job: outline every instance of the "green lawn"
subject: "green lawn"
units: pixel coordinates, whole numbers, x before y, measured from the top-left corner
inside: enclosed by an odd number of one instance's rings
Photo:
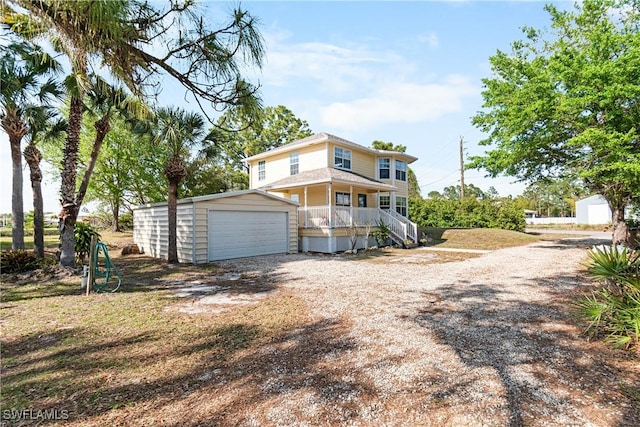
[[[566,237],[574,237],[576,236],[548,234],[550,235],[534,235],[513,231],[497,229],[456,229],[434,228],[419,229],[419,236],[423,231],[434,240],[431,246],[435,247],[448,248],[470,249],[493,250],[504,248],[524,245],[542,240],[555,240]]]
[[[56,249],[59,244],[59,235],[45,235],[44,238],[45,249]],[[4,235],[0,237],[0,250],[4,250],[11,249],[12,244],[12,240],[11,235]],[[24,242],[25,244],[25,249],[29,250],[33,250],[33,236],[25,236]]]

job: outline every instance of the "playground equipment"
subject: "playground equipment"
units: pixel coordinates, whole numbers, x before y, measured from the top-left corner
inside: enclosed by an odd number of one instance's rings
[[[118,269],[111,261],[106,245],[102,242],[97,242],[93,254],[92,264],[89,268],[93,269],[93,280],[92,287],[94,291],[104,293],[117,291],[120,287],[122,278]]]

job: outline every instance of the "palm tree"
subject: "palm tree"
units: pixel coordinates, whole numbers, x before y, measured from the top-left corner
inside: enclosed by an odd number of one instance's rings
[[[60,265],[70,267],[75,267],[73,230],[79,209],[75,195],[80,133],[83,113],[83,98],[88,86],[88,71],[92,65],[104,67],[124,83],[136,94],[158,89],[157,75],[168,75],[194,95],[202,111],[205,105],[221,110],[229,106],[240,106],[248,111],[260,108],[257,87],[243,80],[241,73],[245,65],[261,67],[264,54],[262,39],[256,28],[256,21],[250,14],[240,9],[233,10],[230,22],[215,30],[209,28],[206,21],[196,10],[194,2],[168,2],[164,10],[151,3],[134,0],[95,0],[91,1],[55,0],[3,0],[2,21],[8,29],[25,37],[48,36],[55,46],[70,59],[72,73],[65,81],[70,94],[68,124],[61,175],[61,198],[62,204]]]
[[[61,133],[66,131],[66,121],[60,117],[56,111],[52,109],[40,106],[33,109],[32,114],[27,115],[28,121],[30,142],[22,152],[30,170],[30,177],[33,197],[34,219],[34,251],[39,258],[44,258],[44,211],[41,185],[42,179],[42,172],[40,166],[42,155],[36,144],[42,140],[58,138]]]
[[[81,206],[89,186],[90,179],[96,164],[103,142],[111,128],[111,120],[115,113],[126,119],[134,121],[148,119],[153,115],[152,111],[140,98],[130,95],[122,88],[111,85],[99,76],[94,74],[90,76],[90,88],[86,91],[85,102],[85,110],[95,119],[94,126],[96,133],[89,161],[83,175],[81,183],[76,195],[75,206]]]
[[[204,120],[199,114],[185,111],[179,108],[161,108],[157,113],[152,132],[154,142],[166,144],[169,149],[169,156],[165,164],[164,173],[168,181],[168,230],[169,234],[168,251],[168,263],[178,263],[177,246],[177,210],[178,186],[187,174],[183,158],[188,154],[188,149],[200,142],[205,134]]]
[[[57,82],[51,78],[43,83],[44,76],[59,71],[60,66],[54,59],[37,47],[23,42],[0,46],[0,76],[2,83],[0,87],[0,124],[9,137],[13,169],[12,178],[12,220],[13,224],[12,237],[12,249],[24,249],[24,229],[22,161],[21,144],[23,137],[29,133],[29,121],[33,121],[37,117],[45,114],[52,99],[59,97],[61,93]],[[38,255],[44,253],[37,250]]]

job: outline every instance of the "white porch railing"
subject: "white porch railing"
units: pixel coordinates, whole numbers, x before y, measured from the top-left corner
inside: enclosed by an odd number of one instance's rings
[[[368,224],[374,226],[381,221],[385,223],[395,239],[401,241],[410,240],[417,244],[417,225],[394,211],[387,211],[375,208],[341,207],[343,206],[315,206],[311,207],[302,207],[298,208],[298,223],[300,228],[338,228],[351,227],[354,223],[358,226],[364,226]]]
[[[398,220],[406,224],[407,228],[407,235],[414,243],[418,243],[418,237],[417,224],[411,221],[406,217],[398,213],[394,210],[390,210],[386,211],[392,216]]]

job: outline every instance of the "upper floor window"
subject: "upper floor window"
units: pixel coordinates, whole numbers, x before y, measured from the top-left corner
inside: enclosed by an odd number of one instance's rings
[[[299,156],[297,152],[295,152],[290,154],[290,175],[294,175],[298,173],[299,171]]]
[[[396,179],[402,181],[406,181],[407,179],[407,163],[402,161],[396,160],[395,163],[395,167]]]
[[[351,206],[351,194],[349,193],[340,192],[336,192],[336,203],[335,201],[336,206]]]
[[[351,151],[338,147],[334,147],[334,167],[351,170]]]
[[[379,179],[389,179],[390,177],[390,159],[388,158],[380,158],[379,161]]]
[[[259,161],[258,164],[258,180],[265,180],[266,176],[266,174],[265,161]]]

